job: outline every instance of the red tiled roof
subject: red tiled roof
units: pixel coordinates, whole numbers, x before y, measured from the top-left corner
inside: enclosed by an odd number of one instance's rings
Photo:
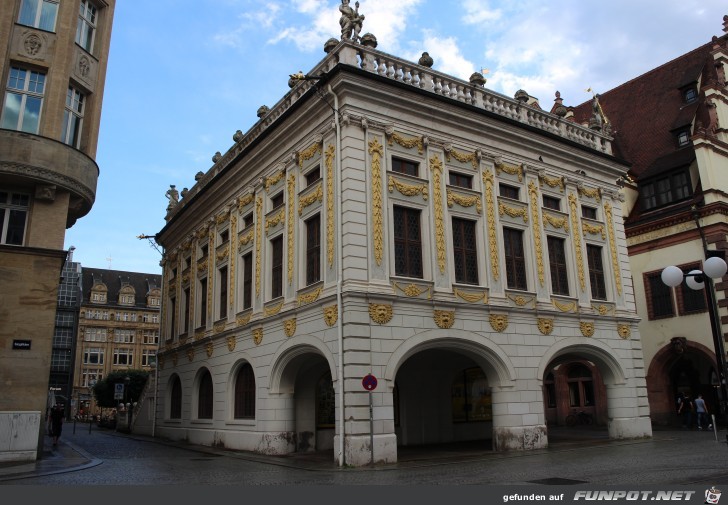
[[[715,42],[710,42],[598,96],[599,102],[613,129],[615,154],[633,165],[629,173],[637,179],[648,174],[654,175],[660,167],[665,168],[664,160],[678,149],[674,129],[691,125],[696,114],[700,114],[701,103],[705,96],[701,93],[697,102],[685,105],[681,88],[690,84],[699,82],[703,85],[714,76],[715,71],[710,53]],[[587,123],[592,113],[592,104],[591,100],[573,108],[577,123]]]

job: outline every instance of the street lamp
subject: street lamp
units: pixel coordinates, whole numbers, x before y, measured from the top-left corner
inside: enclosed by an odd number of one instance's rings
[[[128,432],[131,432],[131,404],[130,400],[129,387],[131,380],[127,374],[124,379],[125,388],[124,389],[124,404],[126,412],[126,416],[127,428]]]
[[[719,402],[721,415],[726,416],[726,400],[728,396],[726,392],[726,379],[728,375],[726,367],[726,359],[721,325],[719,320],[713,280],[722,278],[728,270],[728,265],[723,258],[716,255],[711,251],[706,251],[706,256],[710,256],[704,262],[703,271],[695,270],[685,273],[677,266],[668,266],[662,271],[661,278],[664,284],[670,287],[678,287],[684,279],[688,287],[694,290],[705,289],[708,301],[708,310],[714,346],[718,368],[718,384],[720,388]]]

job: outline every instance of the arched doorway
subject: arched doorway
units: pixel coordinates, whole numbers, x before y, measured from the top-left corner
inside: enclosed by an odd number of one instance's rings
[[[491,390],[485,373],[478,363],[465,354],[445,349],[425,349],[409,357],[398,370],[393,394],[395,418],[395,431],[399,448],[440,444],[454,445],[468,441],[471,448],[492,449],[492,429]]]
[[[587,420],[583,421],[579,413],[585,414],[585,419],[591,419],[592,426],[605,426],[607,419],[607,401],[606,389],[599,369],[594,362],[584,359],[564,356],[550,364],[543,379],[543,393],[545,414],[548,426],[559,426],[574,425],[572,417],[567,424],[567,418],[572,415],[576,417],[576,426],[589,425]]]
[[[653,424],[663,426],[676,426],[680,423],[676,413],[676,400],[679,393],[688,393],[693,399],[699,394],[703,395],[710,412],[718,412],[720,388],[717,381],[715,355],[712,350],[699,343],[691,341],[683,337],[674,337],[670,343],[659,350],[650,362],[646,379],[647,383],[651,417]]]

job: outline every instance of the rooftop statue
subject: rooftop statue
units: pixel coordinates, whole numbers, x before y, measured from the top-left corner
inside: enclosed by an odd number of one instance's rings
[[[356,42],[360,40],[360,33],[365,16],[359,14],[358,10],[359,6],[359,1],[355,2],[355,9],[350,8],[350,0],[342,0],[342,4],[338,7],[342,15],[340,19],[341,31],[341,40],[350,39]]]
[[[168,211],[175,207],[178,203],[179,198],[179,194],[176,189],[175,185],[170,185],[170,190],[169,188],[165,194],[165,196],[169,199],[169,203],[167,209]]]

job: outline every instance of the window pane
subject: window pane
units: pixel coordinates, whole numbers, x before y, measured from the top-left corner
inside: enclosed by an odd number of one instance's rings
[[[15,245],[22,245],[26,219],[26,211],[16,210],[11,209],[9,212],[9,217],[6,244]]]
[[[569,291],[567,270],[565,252],[565,240],[554,237],[547,238],[552,289],[554,294],[569,295]]]
[[[671,288],[663,283],[660,275],[654,274],[656,275],[650,275],[648,279],[650,291],[647,302],[652,305],[652,318],[671,317],[674,315],[674,311],[672,299]]]
[[[35,26],[35,22],[37,15],[38,4],[39,0],[24,0],[22,3],[18,23],[29,26]]]
[[[40,21],[39,28],[45,30],[50,31],[54,31],[55,26],[55,22],[58,4],[51,2],[44,2],[42,8]]]
[[[8,92],[6,96],[3,113],[3,118],[2,127],[8,129],[12,129],[14,130],[18,128],[22,98],[19,94]]]
[[[22,126],[21,130],[30,133],[38,134],[39,128],[39,119],[42,100],[38,98],[27,96],[25,107],[23,114]]]
[[[592,293],[592,298],[606,300],[606,289],[602,257],[602,250],[600,246],[587,245],[587,254],[589,267],[590,281]]]
[[[521,231],[507,228],[503,229],[506,266],[506,273],[507,287],[513,289],[527,290],[523,241],[523,235]]]

